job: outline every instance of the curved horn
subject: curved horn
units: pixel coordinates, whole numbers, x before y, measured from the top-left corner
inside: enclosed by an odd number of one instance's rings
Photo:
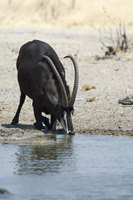
[[[67,108],[68,106],[68,99],[66,91],[62,80],[55,66],[52,61],[49,57],[44,55],[43,57],[49,64],[54,72],[59,83],[61,89],[62,99],[62,106]]]
[[[68,103],[69,107],[73,107],[73,105],[75,101],[77,93],[79,81],[79,73],[78,66],[76,60],[71,56],[73,55],[69,55],[64,57],[65,58],[70,58],[74,66],[75,73],[74,84],[73,88],[72,95]]]

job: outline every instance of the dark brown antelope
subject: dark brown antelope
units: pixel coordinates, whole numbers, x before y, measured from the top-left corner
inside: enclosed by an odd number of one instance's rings
[[[37,129],[42,129],[42,122],[46,125],[49,130],[56,130],[56,125],[57,119],[67,134],[74,134],[74,130],[72,120],[72,115],[74,108],[74,104],[76,97],[78,86],[78,82],[79,77],[78,68],[77,64],[74,58],[70,54],[64,58],[70,58],[74,66],[75,73],[74,78],[74,84],[73,89],[71,94],[65,78],[65,69],[60,61],[58,56],[52,47],[48,44],[44,42],[38,40],[34,40],[27,43],[23,45],[20,49],[19,55],[17,60],[18,80],[19,85],[21,93],[19,106],[11,124],[14,125],[18,123],[19,119],[19,115],[23,104],[25,100],[26,95],[33,100],[33,104],[34,114],[36,121],[34,124]],[[42,113],[49,114],[51,115],[51,123],[47,117],[42,116]]]

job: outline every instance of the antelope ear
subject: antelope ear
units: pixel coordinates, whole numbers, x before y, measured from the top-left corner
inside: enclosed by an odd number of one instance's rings
[[[53,95],[49,93],[46,93],[46,94],[48,98],[50,103],[56,107],[59,102],[57,98]]]

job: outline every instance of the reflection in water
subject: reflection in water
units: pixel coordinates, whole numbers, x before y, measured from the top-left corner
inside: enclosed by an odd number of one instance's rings
[[[51,172],[58,172],[62,170],[64,171],[67,167],[67,171],[72,170],[72,166],[74,166],[73,162],[74,160],[73,158],[71,159],[73,151],[72,146],[72,136],[65,136],[59,137],[61,136],[51,135],[49,139],[53,141],[50,144],[30,146],[20,146],[18,152],[17,154],[16,152],[17,162],[17,173],[20,174],[41,174]]]
[[[4,198],[8,200],[40,200],[44,199],[53,200],[82,200],[80,199],[87,200],[89,199],[94,200],[133,200],[133,152],[133,138],[105,136],[94,136],[77,135],[73,137],[55,135],[57,136],[43,136],[45,137],[49,137],[49,144],[32,146],[0,145],[0,185],[12,193]],[[14,175],[14,170],[17,173]],[[0,198],[4,199],[2,195]]]

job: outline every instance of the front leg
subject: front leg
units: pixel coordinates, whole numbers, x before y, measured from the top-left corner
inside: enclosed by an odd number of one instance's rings
[[[42,122],[45,124],[48,129],[49,131],[51,127],[51,126],[49,122],[49,119],[46,117],[42,116],[41,119],[42,117]]]
[[[33,102],[34,116],[35,116],[36,122],[34,124],[35,128],[39,130],[41,130],[43,128],[42,123],[42,117],[41,112],[38,106],[37,105],[37,104],[34,100]]]
[[[57,121],[55,117],[52,115],[51,116],[51,128],[49,128],[53,131],[56,131],[56,125]]]

